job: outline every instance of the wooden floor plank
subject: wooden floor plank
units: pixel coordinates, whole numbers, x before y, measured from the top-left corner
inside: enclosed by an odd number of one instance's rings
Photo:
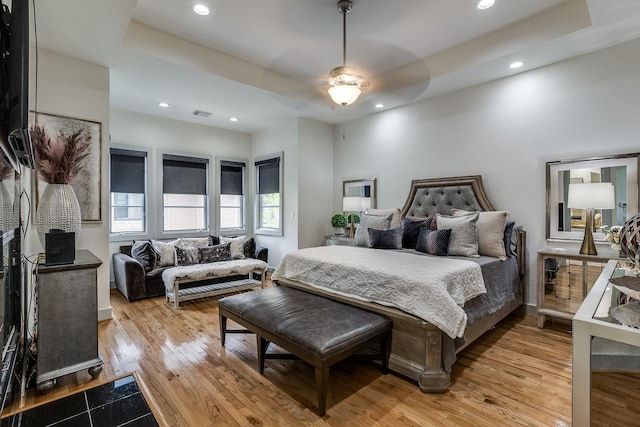
[[[368,427],[377,425],[420,426],[567,426],[571,424],[571,335],[569,326],[548,322],[546,328],[538,329],[536,317],[510,316],[461,353],[451,375],[453,384],[448,392],[440,394],[423,394],[414,382],[396,374],[382,375],[379,365],[349,360],[339,363],[330,371],[327,414],[321,418],[315,414],[316,396],[314,369],[302,361],[268,360],[262,376],[257,371],[257,354],[255,335],[235,334],[228,336],[226,348],[221,346],[218,329],[217,297],[184,302],[177,311],[163,297],[129,303],[115,290],[111,296],[113,319],[99,324],[99,347],[105,366],[99,378],[93,381],[86,371],[59,378],[57,387],[47,394],[39,394],[31,387],[22,401],[14,399],[3,415],[51,401],[88,387],[137,372],[167,423],[172,426],[215,426],[219,425],[280,426],[296,425]],[[594,375],[594,425],[639,425],[640,374],[598,373]]]

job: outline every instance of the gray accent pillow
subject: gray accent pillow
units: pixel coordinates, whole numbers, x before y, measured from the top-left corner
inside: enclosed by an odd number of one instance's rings
[[[448,247],[451,233],[451,229],[446,229],[432,230],[427,227],[423,227],[420,232],[415,250],[433,255],[444,256],[448,255]]]
[[[476,225],[478,244],[478,253],[482,255],[495,257],[505,261],[506,255],[504,241],[504,234],[505,226],[509,212],[507,211],[480,211]],[[454,208],[452,211],[452,216],[461,216],[473,213],[468,211]]]
[[[369,236],[368,229],[371,228],[378,230],[388,230],[390,227],[390,222],[392,217],[392,213],[386,216],[373,216],[365,214],[361,214],[361,221],[355,235],[356,245],[360,246],[369,247]]]
[[[368,231],[369,247],[377,249],[402,249],[403,230],[401,226],[387,230],[377,230],[369,227]]]
[[[184,266],[198,264],[199,262],[199,255],[198,248],[194,247],[188,247],[184,248],[176,246],[175,249],[175,257],[177,266]]]
[[[512,248],[512,237],[515,221],[507,221],[505,227],[504,231],[503,242],[505,249],[507,257],[512,257],[516,255],[514,251],[515,248]]]
[[[401,215],[402,217],[401,210],[398,208],[384,209],[368,208],[365,213],[371,216],[382,216],[386,217],[386,216],[391,214],[390,224],[389,228],[395,228],[401,226]]]
[[[256,248],[256,244],[255,239],[252,237],[244,241],[243,250],[245,258],[254,258],[255,256]]]
[[[208,263],[223,261],[227,261],[232,259],[231,254],[231,248],[230,250],[231,243],[226,243],[202,248],[198,248],[199,256],[199,262],[203,264]]]
[[[471,257],[479,257],[478,250],[478,240],[476,226],[480,213],[477,212],[459,216],[448,216],[436,213],[437,229],[451,229],[451,235],[449,240],[448,255],[453,255]]]

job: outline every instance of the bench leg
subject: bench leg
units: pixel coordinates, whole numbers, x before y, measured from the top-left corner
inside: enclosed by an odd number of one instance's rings
[[[269,341],[256,335],[257,340],[258,356],[259,374],[263,374],[264,370],[265,360],[265,356],[267,349],[269,345]]]
[[[322,417],[325,415],[326,409],[326,405],[328,386],[329,368],[320,368],[316,367],[315,370],[317,392],[318,408],[318,415]]]
[[[221,314],[219,316],[220,336],[221,344],[224,348],[226,336],[226,328],[227,318]]]
[[[177,283],[174,283],[174,309],[178,309],[179,307],[179,287]]]
[[[391,353],[391,342],[392,344],[391,335],[390,331],[385,334],[380,344],[381,345],[382,365],[383,374],[387,374],[389,370],[389,361]]]

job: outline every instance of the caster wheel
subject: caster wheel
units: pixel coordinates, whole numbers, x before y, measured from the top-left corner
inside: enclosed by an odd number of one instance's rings
[[[46,381],[36,384],[36,389],[41,392],[45,392],[45,393],[53,389],[57,383],[57,379],[54,379]]]
[[[88,373],[90,374],[93,379],[97,378],[102,371],[103,367],[103,365],[98,365],[88,369]]]

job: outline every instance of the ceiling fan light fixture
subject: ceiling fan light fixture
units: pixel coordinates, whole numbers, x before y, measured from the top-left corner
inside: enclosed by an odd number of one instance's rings
[[[337,104],[342,106],[346,106],[355,102],[361,94],[362,90],[368,87],[369,83],[352,68],[346,66],[346,14],[350,12],[352,8],[352,4],[351,0],[340,0],[337,5],[339,11],[343,16],[343,66],[335,67],[329,74],[327,81],[329,85],[328,93],[333,101]]]

